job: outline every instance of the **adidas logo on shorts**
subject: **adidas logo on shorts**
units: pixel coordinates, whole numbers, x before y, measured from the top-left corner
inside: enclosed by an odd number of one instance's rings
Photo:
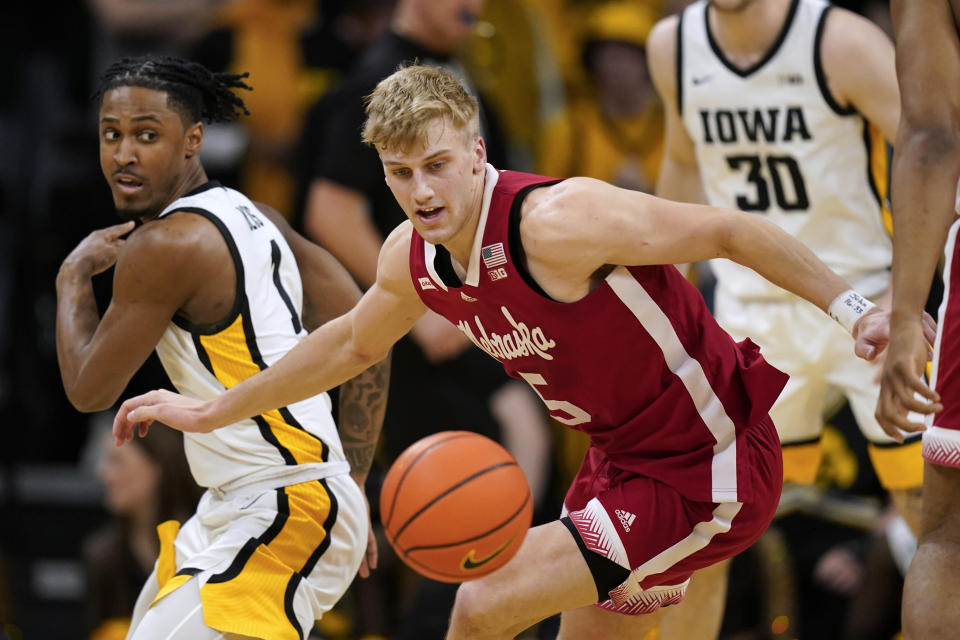
[[[626,532],[629,532],[631,526],[635,520],[636,516],[629,512],[620,509],[616,509],[615,512],[619,519],[621,524]]]

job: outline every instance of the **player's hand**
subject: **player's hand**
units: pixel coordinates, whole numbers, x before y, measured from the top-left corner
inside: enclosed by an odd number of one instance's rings
[[[368,578],[373,570],[377,569],[378,561],[378,553],[377,542],[370,514],[369,504],[364,491],[364,482],[360,479],[354,477],[364,495],[364,500],[368,516],[368,538],[365,551],[358,572],[362,578]]]
[[[853,336],[855,340],[855,351],[856,355],[868,361],[882,360],[890,338],[890,312],[880,307],[873,307],[856,322],[853,329]],[[928,358],[933,355],[930,347],[935,341],[937,328],[935,320],[927,312],[922,313],[922,328],[924,337],[926,341]]]
[[[113,431],[115,442],[118,446],[131,439],[138,430],[141,437],[145,436],[150,425],[155,421],[163,422],[173,428],[186,432],[206,433],[213,430],[215,426],[208,416],[208,403],[187,397],[165,390],[155,390],[127,400],[121,406],[114,420]]]
[[[71,270],[83,277],[90,277],[107,270],[115,264],[125,241],[122,237],[134,229],[135,224],[132,220],[120,224],[97,230],[91,233],[74,248],[64,261],[62,269]]]
[[[857,356],[868,361],[873,361],[885,350],[889,341],[889,330],[890,312],[880,307],[873,307],[857,320],[854,326],[852,334],[855,340],[854,352]]]
[[[925,383],[923,375],[930,352],[929,329],[933,319],[928,316],[919,321],[907,322],[891,336],[881,379],[881,388],[875,416],[885,432],[899,442],[903,442],[903,432],[915,432],[925,430],[925,425],[908,420],[908,413],[912,411],[925,415],[943,410],[939,395]]]

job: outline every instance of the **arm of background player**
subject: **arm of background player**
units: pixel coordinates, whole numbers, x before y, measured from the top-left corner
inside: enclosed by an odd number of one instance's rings
[[[383,241],[378,231],[373,224],[367,211],[368,199],[360,192],[325,178],[317,178],[312,182],[304,222],[305,232],[316,242],[322,245],[344,265],[356,281],[365,289],[371,286],[376,278],[378,254]],[[429,311],[421,319],[410,334],[431,362],[439,363],[462,353],[471,343],[459,330],[444,319]]]
[[[211,253],[202,248],[212,242],[224,242],[215,227],[196,216],[174,215],[160,223],[149,223],[132,234],[125,242],[116,238],[116,232],[128,233],[131,223],[93,232],[64,260],[57,277],[57,307],[56,336],[58,360],[66,395],[76,409],[86,412],[108,409],[120,396],[130,379],[156,346],[172,317],[198,286],[204,265],[198,263]],[[94,298],[91,278],[113,265],[116,260],[111,303],[101,319]]]
[[[665,111],[665,130],[664,153],[655,192],[657,196],[681,202],[706,203],[693,143],[683,124],[677,101],[677,78],[676,57],[678,17],[672,16],[659,22],[651,32],[647,45],[648,64],[655,87],[663,102]]]
[[[324,323],[344,314],[354,307],[361,297],[361,292],[347,271],[329,252],[295,232],[279,213],[262,203],[257,203],[258,208],[281,230],[296,258],[304,290],[304,326],[311,331]],[[340,385],[338,427],[345,454],[351,466],[351,473],[362,488],[370,468],[382,426],[387,401],[390,363],[388,357]]]
[[[315,242],[323,246],[343,264],[358,283],[365,289],[370,287],[376,279],[377,259],[383,239],[370,218],[368,199],[363,193],[325,178],[315,178],[310,185],[304,220],[304,232]]]
[[[665,115],[665,128],[664,151],[655,191],[657,196],[676,201],[699,203],[707,203],[701,180],[693,142],[685,128],[679,109],[677,83],[678,16],[669,16],[655,25],[648,38],[647,51],[649,71],[655,87],[664,105]],[[685,263],[676,265],[685,274],[691,265]]]
[[[900,116],[900,98],[896,74],[894,47],[889,37],[873,22],[850,11],[834,7],[827,14],[820,51],[822,63],[831,96],[843,107],[853,107],[881,132],[886,140],[892,144],[895,139]],[[875,301],[888,310],[891,305],[892,286]]]
[[[927,359],[927,346],[922,332],[921,315],[949,227],[956,218],[955,203],[957,180],[960,175],[960,85],[960,48],[953,16],[946,0],[894,0],[891,4],[897,42],[897,73],[900,84],[902,117],[895,145],[892,188],[894,225],[893,306],[891,317],[891,338],[885,363],[877,417],[889,434],[894,426],[912,432],[921,427],[906,420],[906,409],[929,412],[932,405],[914,399],[915,390],[929,399],[937,398],[921,378]]]
[[[888,36],[876,24],[861,16],[847,10],[834,7],[827,14],[821,46],[821,59],[830,92],[840,106],[854,108],[881,131],[886,139],[892,143],[896,137],[900,113],[900,98],[896,75],[894,47]]]
[[[131,438],[138,423],[159,420],[182,431],[207,432],[246,417],[292,403],[339,385],[385,357],[394,343],[407,332],[426,310],[411,281],[408,259],[412,225],[406,221],[394,231],[384,244],[379,264],[377,281],[350,312],[325,324],[310,334],[275,364],[238,384],[210,402],[201,402],[165,391],[155,391],[129,400],[123,404],[114,421],[114,435],[119,444]]]

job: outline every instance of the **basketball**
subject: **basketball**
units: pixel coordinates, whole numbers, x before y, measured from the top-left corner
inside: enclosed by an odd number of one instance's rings
[[[405,564],[424,576],[443,582],[462,582],[486,575],[503,566],[518,550],[531,523],[533,507],[531,493],[524,475],[513,456],[503,447],[487,437],[468,431],[443,431],[419,440],[404,451],[391,466],[384,481],[380,498],[380,512],[387,539]]]

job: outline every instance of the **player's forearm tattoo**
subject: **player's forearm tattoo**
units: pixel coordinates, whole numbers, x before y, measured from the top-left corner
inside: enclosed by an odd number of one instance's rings
[[[390,355],[382,361],[342,385],[340,390],[339,413],[339,431],[345,454],[353,474],[365,476],[369,470],[375,453],[386,407],[387,401],[390,366]]]

